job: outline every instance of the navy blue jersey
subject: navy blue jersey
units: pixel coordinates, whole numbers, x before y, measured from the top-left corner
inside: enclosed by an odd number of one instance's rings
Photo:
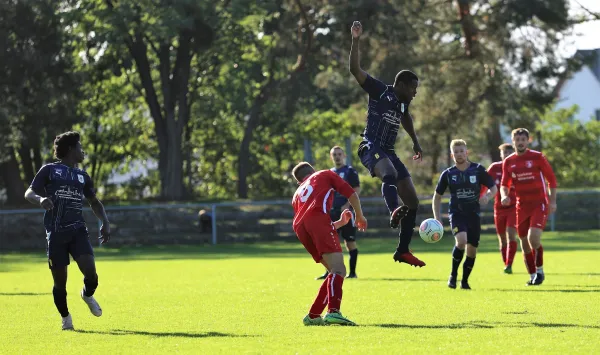
[[[89,199],[95,197],[93,182],[87,173],[81,169],[69,167],[60,163],[52,163],[43,166],[39,171],[33,180],[30,187],[35,193],[43,197],[47,197],[51,199],[54,205],[53,209],[45,212],[44,219],[44,225],[47,232],[56,232],[69,230],[79,228],[86,225],[82,214],[83,202],[83,196]]]
[[[347,165],[342,166],[344,167],[336,168],[331,168],[331,171],[335,172],[338,175],[348,183],[351,187],[355,188],[360,186],[359,178],[358,174],[355,169]],[[338,192],[335,192],[335,194],[332,206],[332,210],[339,210],[343,205],[347,203],[348,199],[342,195]]]
[[[485,186],[491,189],[496,184],[484,167],[476,163],[470,163],[469,167],[463,171],[459,170],[455,165],[445,170],[440,176],[436,189],[437,194],[442,195],[448,187],[450,191],[451,195],[449,207],[449,213],[480,213],[480,208],[479,201],[481,186]]]
[[[363,134],[364,139],[373,144],[387,151],[393,151],[396,139],[403,117],[409,114],[408,108],[409,104],[401,102],[397,97],[393,89],[393,86],[389,86],[367,74],[367,78],[361,87],[369,94],[367,124]]]

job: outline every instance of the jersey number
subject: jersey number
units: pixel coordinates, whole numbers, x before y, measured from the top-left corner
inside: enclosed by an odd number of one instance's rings
[[[300,193],[300,201],[304,203],[305,202],[306,202],[313,191],[313,187],[312,186],[307,184],[308,185],[304,186]]]

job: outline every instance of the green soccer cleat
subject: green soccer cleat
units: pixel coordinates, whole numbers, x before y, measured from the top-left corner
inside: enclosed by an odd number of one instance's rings
[[[514,273],[512,271],[512,266],[508,265],[510,266],[506,266],[504,270],[504,273],[506,274],[510,274]]]
[[[338,312],[330,312],[332,313],[327,313],[325,317],[324,318],[324,323],[328,325],[336,324],[340,325],[349,326],[356,326],[357,324],[346,318],[340,313]]]
[[[303,324],[306,326],[322,326],[326,325],[322,317],[319,316],[318,318],[310,318],[310,316],[308,315],[306,315],[303,320]]]

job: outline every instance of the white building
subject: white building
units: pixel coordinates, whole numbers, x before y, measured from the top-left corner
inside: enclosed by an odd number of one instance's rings
[[[579,71],[564,79],[559,82],[556,91],[557,100],[556,109],[569,108],[576,104],[579,108],[579,112],[575,118],[583,123],[593,120],[600,120],[600,48],[592,50],[583,50],[577,51],[576,56],[580,56],[586,62]]]

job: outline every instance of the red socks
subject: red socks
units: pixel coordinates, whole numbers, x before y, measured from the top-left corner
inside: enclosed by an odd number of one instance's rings
[[[508,266],[512,265],[517,251],[517,242],[515,241],[510,241],[508,247],[506,257],[506,261],[505,265]]]
[[[503,262],[505,265],[509,265],[506,263],[507,259],[507,248],[506,246],[502,246],[500,250],[501,252]]]
[[[325,308],[327,304],[328,292],[329,275],[323,282],[321,286],[318,294],[314,302],[309,311],[310,318],[315,318],[320,317]]]
[[[543,248],[541,244],[540,246],[536,252],[536,266],[538,267],[542,267],[543,265]]]
[[[320,287],[319,292],[314,302],[309,311],[309,316],[312,318],[319,318],[327,305],[329,312],[339,312],[342,298],[342,286],[344,279],[342,276],[334,274],[329,274]]]
[[[342,298],[342,286],[344,279],[342,276],[335,274],[331,274],[327,277],[329,281],[327,286],[328,298],[328,312],[339,312],[341,304]]]
[[[534,251],[529,252],[531,253],[524,253],[525,263],[529,274],[535,274],[536,272],[536,265]]]

